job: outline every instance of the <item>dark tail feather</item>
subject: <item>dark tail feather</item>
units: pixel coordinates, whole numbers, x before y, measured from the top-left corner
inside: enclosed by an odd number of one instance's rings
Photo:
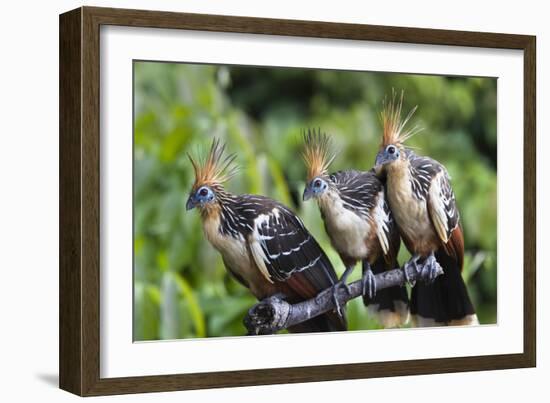
[[[379,290],[371,301],[367,296],[363,296],[363,303],[368,307],[369,313],[377,318],[381,325],[385,328],[397,327],[406,324],[409,318],[409,301],[406,286],[397,286]],[[382,256],[370,267],[375,275],[392,268]],[[363,273],[366,269],[364,263],[363,265]]]
[[[465,325],[479,324],[473,305],[468,294],[467,289],[456,261],[441,250],[435,254],[436,259],[443,269],[445,274],[439,276],[431,285],[417,283],[412,291],[411,300],[411,313],[413,316],[413,320],[417,326]]]

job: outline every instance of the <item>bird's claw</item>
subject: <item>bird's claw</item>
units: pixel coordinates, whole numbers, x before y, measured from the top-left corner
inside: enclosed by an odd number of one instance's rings
[[[367,269],[364,273],[361,280],[362,280],[362,293],[372,300],[375,297],[376,293],[376,279],[371,269]]]
[[[411,280],[411,279],[408,273],[409,268],[412,267],[412,268],[416,274],[420,273],[420,270],[418,265],[418,261],[421,257],[419,255],[415,255],[404,265],[403,270],[404,276],[407,283],[409,283],[411,287],[414,287],[416,283],[416,280]]]
[[[433,253],[427,257],[425,261],[422,265],[418,274],[420,279],[424,282],[428,284],[433,283],[438,276],[443,273],[443,269],[437,261]]]
[[[339,288],[344,288],[348,294],[350,296],[351,292],[349,285],[344,281],[342,280],[334,284],[332,291],[332,299],[336,310],[339,316],[343,318],[344,316],[343,309],[339,301],[338,296],[339,292]]]
[[[405,265],[403,269],[406,281],[413,287],[417,281],[411,281],[410,277],[408,273],[409,268],[413,267],[412,268],[416,274],[416,278],[427,284],[431,284],[439,275],[443,273],[443,269],[437,261],[433,253],[431,253],[422,263],[418,263],[420,256],[416,255],[411,258]]]

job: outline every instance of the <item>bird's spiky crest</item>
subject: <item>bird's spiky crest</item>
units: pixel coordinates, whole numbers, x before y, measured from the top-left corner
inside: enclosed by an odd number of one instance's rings
[[[189,153],[187,154],[193,167],[195,175],[195,181],[193,185],[193,191],[204,185],[221,185],[232,177],[237,173],[238,168],[234,163],[236,156],[235,154],[231,154],[224,157],[225,144],[220,143],[220,139],[214,138],[211,145],[208,155],[202,159],[194,159]]]
[[[303,135],[305,146],[302,154],[307,168],[307,176],[309,181],[318,176],[323,175],[328,173],[328,168],[333,161],[336,155],[331,150],[331,140],[329,136],[318,129],[318,131],[308,129]]]
[[[411,128],[405,129],[406,125],[416,110],[417,106],[411,109],[405,118],[401,119],[402,106],[404,95],[404,91],[402,91],[398,100],[396,91],[392,90],[392,98],[389,102],[385,99],[383,103],[383,109],[380,115],[381,121],[383,127],[382,146],[385,147],[391,144],[395,145],[399,147],[404,147],[404,142],[422,130],[418,125]]]

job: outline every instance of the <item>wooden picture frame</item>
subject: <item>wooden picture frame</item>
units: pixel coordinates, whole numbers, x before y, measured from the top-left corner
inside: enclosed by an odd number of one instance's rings
[[[83,396],[304,382],[422,374],[532,367],[536,364],[536,303],[535,286],[536,252],[536,143],[535,135],[536,91],[536,42],[534,36],[320,22],[287,20],[87,7],[83,7],[60,15],[60,346],[60,388]],[[100,29],[102,25],[161,28],[358,40],[522,50],[524,54],[524,249],[524,315],[523,354],[513,354],[334,365],[117,378],[100,378],[100,345],[99,269],[100,225],[99,119]]]

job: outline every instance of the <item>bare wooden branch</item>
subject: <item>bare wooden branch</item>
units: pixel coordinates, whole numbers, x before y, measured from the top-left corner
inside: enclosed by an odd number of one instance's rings
[[[291,304],[285,301],[283,296],[277,295],[270,297],[259,302],[250,309],[244,320],[249,335],[271,334],[306,321],[310,319],[334,309],[333,289],[329,288],[321,292],[314,298],[295,304]],[[376,289],[380,290],[394,286],[406,285],[407,279],[412,282],[418,281],[429,282],[444,272],[440,266],[434,277],[429,278],[427,271],[417,271],[413,266],[405,264],[403,268],[398,268],[375,275]],[[338,288],[336,297],[340,306],[344,306],[350,300],[362,296],[362,283],[361,279],[349,284],[349,294],[344,287]]]

